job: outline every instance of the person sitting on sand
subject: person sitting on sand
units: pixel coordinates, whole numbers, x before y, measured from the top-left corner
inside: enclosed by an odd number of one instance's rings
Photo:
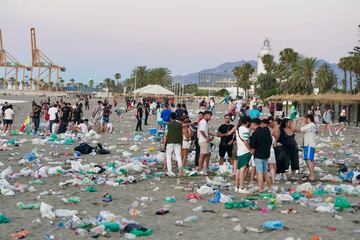
[[[84,120],[80,120],[80,124],[78,125],[77,126],[78,129],[81,133],[86,134],[87,134],[89,130],[88,129],[87,123],[86,125],[84,122]]]

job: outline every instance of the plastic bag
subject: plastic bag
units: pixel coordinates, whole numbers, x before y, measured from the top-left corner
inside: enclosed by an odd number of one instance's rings
[[[272,230],[280,230],[284,228],[284,223],[281,221],[267,221],[262,225],[265,229]]]
[[[335,199],[335,201],[334,206],[342,210],[342,209],[346,208],[350,208],[351,206],[349,202],[344,198],[338,197],[338,195]]]
[[[56,219],[55,218],[55,214],[53,212],[53,207],[43,202],[41,202],[40,206],[40,210],[42,218]]]

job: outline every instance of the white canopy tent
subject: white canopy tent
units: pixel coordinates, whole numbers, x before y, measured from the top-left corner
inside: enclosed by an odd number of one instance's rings
[[[135,90],[131,93],[138,95],[147,95],[164,96],[173,96],[176,94],[169,90],[159,85],[148,85],[146,86]]]

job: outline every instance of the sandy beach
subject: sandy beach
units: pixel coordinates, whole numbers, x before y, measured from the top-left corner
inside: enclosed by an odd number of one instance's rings
[[[32,184],[36,192],[27,191],[23,192],[15,191],[15,196],[0,196],[0,212],[10,218],[11,222],[7,224],[0,224],[0,239],[10,239],[10,234],[23,229],[31,231],[25,239],[43,239],[46,234],[53,235],[55,239],[91,239],[91,233],[83,237],[75,235],[73,230],[62,227],[71,217],[51,219],[42,218],[39,209],[21,210],[16,206],[17,202],[30,203],[44,202],[56,209],[71,209],[79,211],[77,216],[83,219],[94,217],[101,211],[107,211],[125,218],[134,220],[143,226],[153,230],[153,234],[144,239],[288,239],[309,239],[315,235],[325,239],[359,239],[360,227],[359,216],[360,196],[349,196],[344,193],[337,194],[347,199],[355,207],[334,213],[326,213],[316,212],[314,207],[307,205],[303,206],[295,201],[284,203],[278,202],[275,209],[260,214],[260,209],[268,207],[269,199],[259,199],[255,194],[257,208],[225,209],[223,203],[212,204],[207,201],[215,195],[203,195],[204,199],[193,203],[186,199],[186,195],[198,187],[206,184],[205,176],[189,177],[154,177],[145,179],[138,173],[130,173],[139,181],[135,183],[123,184],[119,186],[95,185],[97,192],[84,192],[86,185],[59,187],[59,183],[75,178],[80,173],[70,173],[41,178],[42,184]],[[129,152],[129,147],[135,144],[141,149],[137,152],[130,152],[135,156],[143,156],[149,147],[155,147],[157,151],[150,151],[150,155],[157,156],[161,147],[159,142],[146,141],[148,129],[156,124],[155,117],[150,117],[149,126],[144,126],[144,140],[140,142],[133,142],[135,123],[132,112],[127,112],[122,122],[117,123],[115,113],[111,117],[111,121],[114,125],[115,131],[111,134],[102,134],[100,139],[91,139],[90,143],[97,141],[110,148],[111,155],[81,155],[82,164],[94,163],[105,167],[115,160],[128,161],[130,157],[123,157],[122,150]],[[31,166],[27,163],[20,166],[19,162],[27,153],[37,149],[39,166],[60,166],[64,169],[70,169],[75,145],[80,144],[78,139],[71,145],[58,144],[53,147],[49,143],[34,145],[32,140],[42,137],[29,135],[19,135],[15,136],[2,136],[1,139],[25,140],[17,146],[10,145],[8,150],[0,152],[1,172],[11,165],[15,174],[25,167],[35,170],[36,165]],[[334,161],[332,166],[324,166],[323,161],[318,161],[318,167],[335,176],[338,170],[337,161],[342,159],[349,168],[359,167],[359,129],[351,126],[344,133],[346,139],[338,143],[319,141],[320,146],[317,158],[324,157]],[[29,102],[13,103],[16,115],[15,124],[17,130],[30,111],[32,98],[10,96],[2,99],[24,100]],[[285,224],[286,229],[259,233],[252,232],[234,231],[235,226],[259,228],[266,220],[282,220]],[[228,105],[219,104],[215,115],[210,123],[211,131],[215,132],[222,122],[222,116]],[[142,204],[136,208],[143,214],[130,217],[129,210],[135,200],[143,196],[152,197],[153,201]],[[292,188],[296,189],[302,182],[293,181],[276,185],[280,194]],[[324,195],[313,195],[313,202],[335,201],[336,194],[325,193]],[[7,180],[11,185],[28,184],[36,179],[31,176]],[[175,225],[176,221],[180,220],[195,214],[199,219],[185,227]],[[231,189],[220,191],[224,194],[232,195],[235,202],[247,196],[236,193]],[[156,210],[167,204],[171,212],[163,216],[155,215]],[[72,205],[64,203],[61,199],[76,196],[80,198],[80,202]],[[95,179],[100,177],[109,178],[112,173],[106,172],[99,174],[85,174],[90,179]],[[102,201],[103,193],[110,193],[114,199],[109,204]],[[330,181],[317,181],[311,184],[313,188],[320,184],[341,185]],[[120,239],[124,233],[114,232],[109,234],[109,239]],[[162,171],[162,163],[150,167],[151,173]],[[175,203],[164,203],[163,198],[169,196],[175,196]],[[214,212],[195,212],[191,210],[199,206]],[[187,107],[192,114],[196,115],[197,105],[193,104]],[[297,210],[297,214],[280,213],[289,209]],[[95,99],[91,99],[90,110],[95,106]],[[233,183],[233,178],[225,178],[226,182]],[[216,164],[218,157],[215,151],[216,157],[211,161]],[[90,111],[86,111],[84,117],[90,117]],[[301,134],[298,134],[298,143],[302,142]],[[334,226],[336,230],[330,231],[328,226]],[[213,180],[214,174],[208,177]],[[56,157],[49,154],[55,152]],[[191,160],[189,165],[195,164]],[[353,185],[346,181],[346,185]]]

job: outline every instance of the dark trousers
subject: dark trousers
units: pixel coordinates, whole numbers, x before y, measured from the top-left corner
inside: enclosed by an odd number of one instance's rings
[[[89,110],[89,104],[85,104],[85,109],[88,110]]]
[[[59,134],[64,133],[66,132],[68,124],[68,122],[62,121],[61,122],[59,128],[59,133],[58,131]]]
[[[39,128],[40,122],[40,118],[33,118],[34,124],[34,130],[36,134]]]
[[[196,151],[195,156],[195,166],[198,166],[199,164],[200,150],[200,146],[198,142],[198,141],[193,142],[195,143],[195,153]]]
[[[148,125],[148,121],[147,123],[148,119],[148,115],[145,115],[144,121],[144,125]]]
[[[50,120],[50,133],[52,133],[52,127],[55,121],[56,120]]]
[[[136,130],[134,131],[140,131],[138,130],[142,131],[142,122],[141,118],[139,119],[137,119],[137,120]]]

